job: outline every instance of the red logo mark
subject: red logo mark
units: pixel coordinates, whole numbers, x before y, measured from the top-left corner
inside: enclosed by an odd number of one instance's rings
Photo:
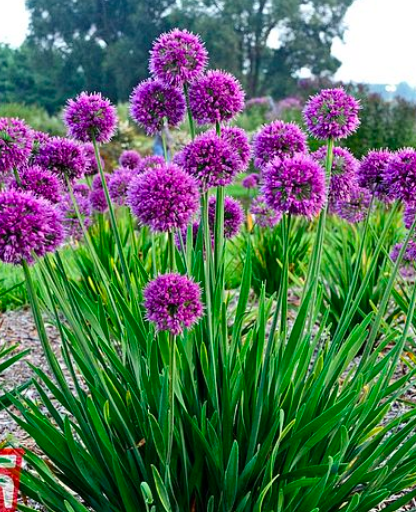
[[[6,448],[4,449],[0,449],[0,512],[15,512],[17,509],[18,492],[20,483],[20,478],[23,461],[24,449],[18,449]]]

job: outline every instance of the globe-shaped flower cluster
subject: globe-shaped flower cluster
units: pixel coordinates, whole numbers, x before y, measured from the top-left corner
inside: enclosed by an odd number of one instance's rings
[[[360,109],[360,103],[342,88],[335,88],[322,90],[308,101],[303,112],[304,121],[309,131],[315,138],[325,140],[333,139],[335,140],[345,138],[355,132],[360,123],[358,114]]]
[[[31,153],[33,142],[34,133],[22,120],[15,118],[6,118],[4,117],[0,119],[0,173],[5,174],[13,169],[25,164]]]
[[[148,226],[155,232],[168,232],[181,229],[188,224],[197,213],[199,206],[199,193],[196,180],[175,164],[166,164],[147,171],[135,177],[129,188],[128,195],[128,203],[133,213],[141,223]]]
[[[178,335],[186,328],[190,328],[202,317],[203,311],[201,299],[201,291],[199,285],[187,277],[176,273],[159,275],[154,281],[149,282],[144,291],[145,306],[148,320],[155,323],[158,331],[168,331],[174,335]]]
[[[104,143],[109,142],[115,132],[118,119],[115,107],[111,103],[108,99],[104,98],[99,93],[89,94],[83,91],[77,98],[69,100],[64,111],[64,121],[67,127],[69,136],[82,142],[90,142],[95,141],[99,143]]]
[[[0,193],[0,260],[6,263],[21,264],[24,260],[28,263],[33,263],[35,255],[39,257],[43,256],[48,252],[53,252],[62,243],[64,236],[61,213],[49,201],[36,197],[29,192],[24,192],[11,189]]]
[[[310,218],[318,214],[325,204],[326,198],[326,192],[325,175],[321,166],[309,155],[298,154],[290,158],[282,158],[277,157],[269,164],[264,169],[264,183],[262,190],[267,206],[279,213],[288,213],[296,215],[302,215]]]

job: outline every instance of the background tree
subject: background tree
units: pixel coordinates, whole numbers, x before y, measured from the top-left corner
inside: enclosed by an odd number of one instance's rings
[[[331,75],[340,64],[331,55],[331,46],[335,37],[342,36],[344,14],[354,0],[99,0],[25,0],[31,17],[29,38],[18,51],[0,46],[0,91],[14,101],[36,102],[44,106],[51,112],[60,107],[66,99],[83,89],[91,91],[99,90],[114,101],[126,101],[135,84],[147,76],[148,55],[152,42],[158,34],[175,26],[199,32],[205,41],[210,54],[210,66],[229,70],[242,80],[249,97],[265,94],[281,97],[293,91],[299,71],[305,67],[315,76]]]
[[[341,65],[331,54],[331,48],[334,38],[342,37],[344,28],[342,21],[348,8],[355,0],[184,0],[172,15],[177,25],[191,27],[202,35],[210,52],[212,65],[222,67],[226,66],[243,79],[249,96],[253,96],[265,93],[287,94],[293,86],[296,75],[301,69],[306,68],[314,75],[331,74]]]

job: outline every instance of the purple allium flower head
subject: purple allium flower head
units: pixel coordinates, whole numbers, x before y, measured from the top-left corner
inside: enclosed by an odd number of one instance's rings
[[[77,240],[81,239],[83,235],[82,229],[77,214],[73,201],[70,194],[66,193],[62,198],[59,207],[63,217],[63,225],[66,238],[67,237],[71,237]],[[77,205],[78,211],[86,228],[90,227],[92,223],[91,217],[92,213],[92,209],[90,199],[90,188],[85,184],[80,183],[73,186],[73,195]]]
[[[255,135],[253,143],[254,153],[254,163],[256,167],[261,169],[277,156],[281,158],[294,156],[297,153],[305,153],[307,148],[306,140],[306,136],[302,130],[294,123],[286,123],[280,120],[276,120],[269,124],[263,126],[259,132]]]
[[[267,206],[264,196],[260,195],[253,199],[250,209],[250,213],[254,216],[254,222],[261,227],[267,227],[272,228],[280,221],[282,214],[274,211],[274,210]]]
[[[91,142],[95,139],[99,143],[104,143],[109,142],[116,130],[118,120],[116,110],[109,100],[105,98],[99,93],[90,94],[83,92],[74,99],[69,100],[64,111],[64,121],[70,136],[82,142]]]
[[[17,183],[16,178],[12,177],[8,183],[8,185],[11,189],[26,191],[30,192],[37,197],[41,197],[53,203],[58,203],[61,198],[61,184],[58,178],[50,172],[39,166],[30,166],[21,168],[18,173],[19,175],[19,183]]]
[[[33,142],[31,150],[31,153],[28,160],[28,164],[31,166],[39,152],[40,147],[44,145],[50,138],[50,135],[44,132],[40,131],[33,130],[32,132],[33,136]]]
[[[226,195],[224,203],[224,237],[230,239],[238,234],[244,221],[244,211],[240,202],[231,197],[227,196]],[[216,204],[216,196],[210,196],[209,199],[208,209],[210,230],[213,234],[215,230]]]
[[[332,164],[329,197],[330,210],[332,211],[338,201],[348,201],[350,197],[351,191],[356,186],[357,178],[357,172],[359,165],[359,161],[353,156],[351,152],[344,148],[340,147],[335,147],[333,151],[333,159]],[[311,155],[318,161],[322,167],[325,167],[327,155],[327,147],[323,146]]]
[[[201,289],[197,283],[185,276],[175,273],[161,274],[154,280],[149,282],[144,290],[144,305],[147,311],[147,319],[155,323],[159,331],[168,331],[175,335],[182,333],[184,328],[191,328],[202,316],[203,312],[203,308],[201,300]]]
[[[108,183],[109,194],[112,201],[119,206],[124,205],[126,200],[128,188],[131,182],[134,175],[132,170],[124,167],[117,168],[110,176]]]
[[[237,152],[240,158],[241,165],[238,172],[244,172],[248,167],[251,156],[251,150],[249,141],[246,132],[241,128],[233,126],[231,127],[226,126],[221,128],[221,136],[230,146],[233,150]]]
[[[242,186],[247,189],[252,189],[256,188],[259,184],[260,180],[260,175],[256,173],[252,173],[244,177],[242,181]]]
[[[307,127],[310,132],[315,138],[324,140],[345,138],[355,132],[360,123],[358,115],[360,108],[359,101],[350,95],[342,88],[335,88],[322,90],[316,95],[310,98],[303,111],[303,116]]]
[[[138,166],[134,169],[133,169],[135,174],[141,174],[151,169],[165,165],[165,160],[162,156],[158,155],[151,155],[146,157],[145,157],[139,162]]]
[[[199,193],[197,184],[195,179],[180,168],[174,164],[167,164],[147,171],[135,177],[130,185],[128,193],[128,203],[133,213],[143,225],[148,225],[154,232],[166,232],[181,228],[191,222],[199,207]]]
[[[141,156],[137,151],[133,150],[124,150],[120,156],[119,161],[120,166],[125,168],[132,169],[132,170],[137,168],[141,162],[142,161],[142,157]]]
[[[61,214],[50,202],[42,198],[37,198],[29,192],[24,192],[11,189],[0,193],[0,260],[7,263],[21,264],[24,259],[29,263],[33,263],[33,253],[40,257],[49,252],[53,252],[63,241],[63,230]]]
[[[334,210],[337,215],[351,223],[357,223],[363,221],[366,217],[371,201],[371,195],[368,189],[360,187],[356,185],[350,191],[349,199],[339,200],[334,206]]]
[[[411,240],[408,243],[402,259],[401,264],[400,271],[403,277],[411,279],[415,278],[416,258],[416,242]],[[399,254],[403,246],[403,243],[399,243],[394,246],[390,254],[390,258],[391,258],[393,262],[396,262],[399,256]]]
[[[404,224],[406,228],[406,229],[410,229],[416,218],[416,203],[414,200],[413,202],[409,202],[405,204],[405,207],[403,216]]]
[[[34,163],[48,170],[59,177],[64,184],[67,178],[72,181],[81,177],[85,171],[86,162],[82,146],[76,142],[66,138],[56,137],[52,137],[44,144],[39,148],[39,152]]]
[[[388,164],[384,172],[384,177],[385,183],[390,195],[391,195],[397,199],[407,202],[414,202],[416,195],[416,150],[412,148],[404,148],[392,154]]]
[[[264,169],[264,179],[263,192],[265,199],[267,205],[279,213],[290,213],[296,215],[303,215],[310,218],[318,214],[324,206],[326,198],[326,193],[325,174],[323,169],[312,157],[302,154],[298,154],[293,157],[281,159],[277,157],[269,164]]]
[[[92,182],[92,187],[90,193],[90,201],[92,208],[95,212],[101,213],[105,213],[108,209],[108,205],[105,193],[102,182],[101,175],[97,174],[94,178]],[[109,174],[105,174],[105,179],[108,187],[110,176]]]
[[[366,188],[380,200],[386,203],[391,202],[393,198],[389,195],[389,189],[385,181],[385,172],[392,156],[391,152],[386,149],[381,149],[379,150],[372,150],[362,159],[357,173],[358,175],[358,184],[362,187]]]
[[[232,75],[226,72],[219,70],[211,70],[191,84],[189,91],[189,102],[191,111],[195,120],[201,125],[231,120],[244,109],[244,92],[238,80]]]
[[[241,165],[240,159],[238,155],[225,140],[219,137],[211,131],[209,131],[198,136],[181,151],[175,160],[191,175],[195,177],[198,181],[200,188],[204,191],[211,187],[222,186],[230,184]]]
[[[22,120],[15,118],[6,118],[4,117],[0,119],[0,173],[7,173],[14,168],[20,167],[26,163],[31,153],[33,142],[33,130],[26,125]]]
[[[91,176],[98,173],[99,169],[98,168],[97,161],[95,155],[94,147],[92,143],[85,143],[82,147],[86,163],[85,162],[85,167],[84,174]],[[102,169],[104,169],[105,163],[100,155],[100,160]]]
[[[198,36],[185,30],[174,29],[170,32],[162,34],[155,42],[151,51],[150,63],[149,67],[150,71],[157,79],[170,86],[179,87],[191,82],[200,76],[206,67],[208,56],[206,49]]]
[[[166,121],[170,127],[176,127],[184,120],[186,109],[186,104],[184,95],[179,89],[173,88],[166,85],[159,81],[150,79],[142,82],[133,90],[130,99],[130,114],[133,119],[139,126],[143,127],[148,135],[152,135],[162,130]]]

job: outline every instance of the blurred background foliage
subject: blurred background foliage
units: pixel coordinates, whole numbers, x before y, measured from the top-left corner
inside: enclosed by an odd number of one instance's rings
[[[200,33],[209,51],[211,67],[225,68],[241,79],[249,97],[267,94],[282,98],[296,89],[298,72],[306,70],[314,76],[323,77],[332,75],[341,63],[330,54],[333,39],[343,36],[343,18],[353,0],[126,0],[68,0],[61,2],[54,0],[26,0],[31,19],[28,38],[20,48],[14,49],[4,45],[0,46],[0,94],[4,102],[38,103],[50,113],[58,110],[66,99],[82,90],[101,91],[115,102],[126,101],[134,85],[147,76],[148,53],[153,40],[162,32],[177,26]]]

